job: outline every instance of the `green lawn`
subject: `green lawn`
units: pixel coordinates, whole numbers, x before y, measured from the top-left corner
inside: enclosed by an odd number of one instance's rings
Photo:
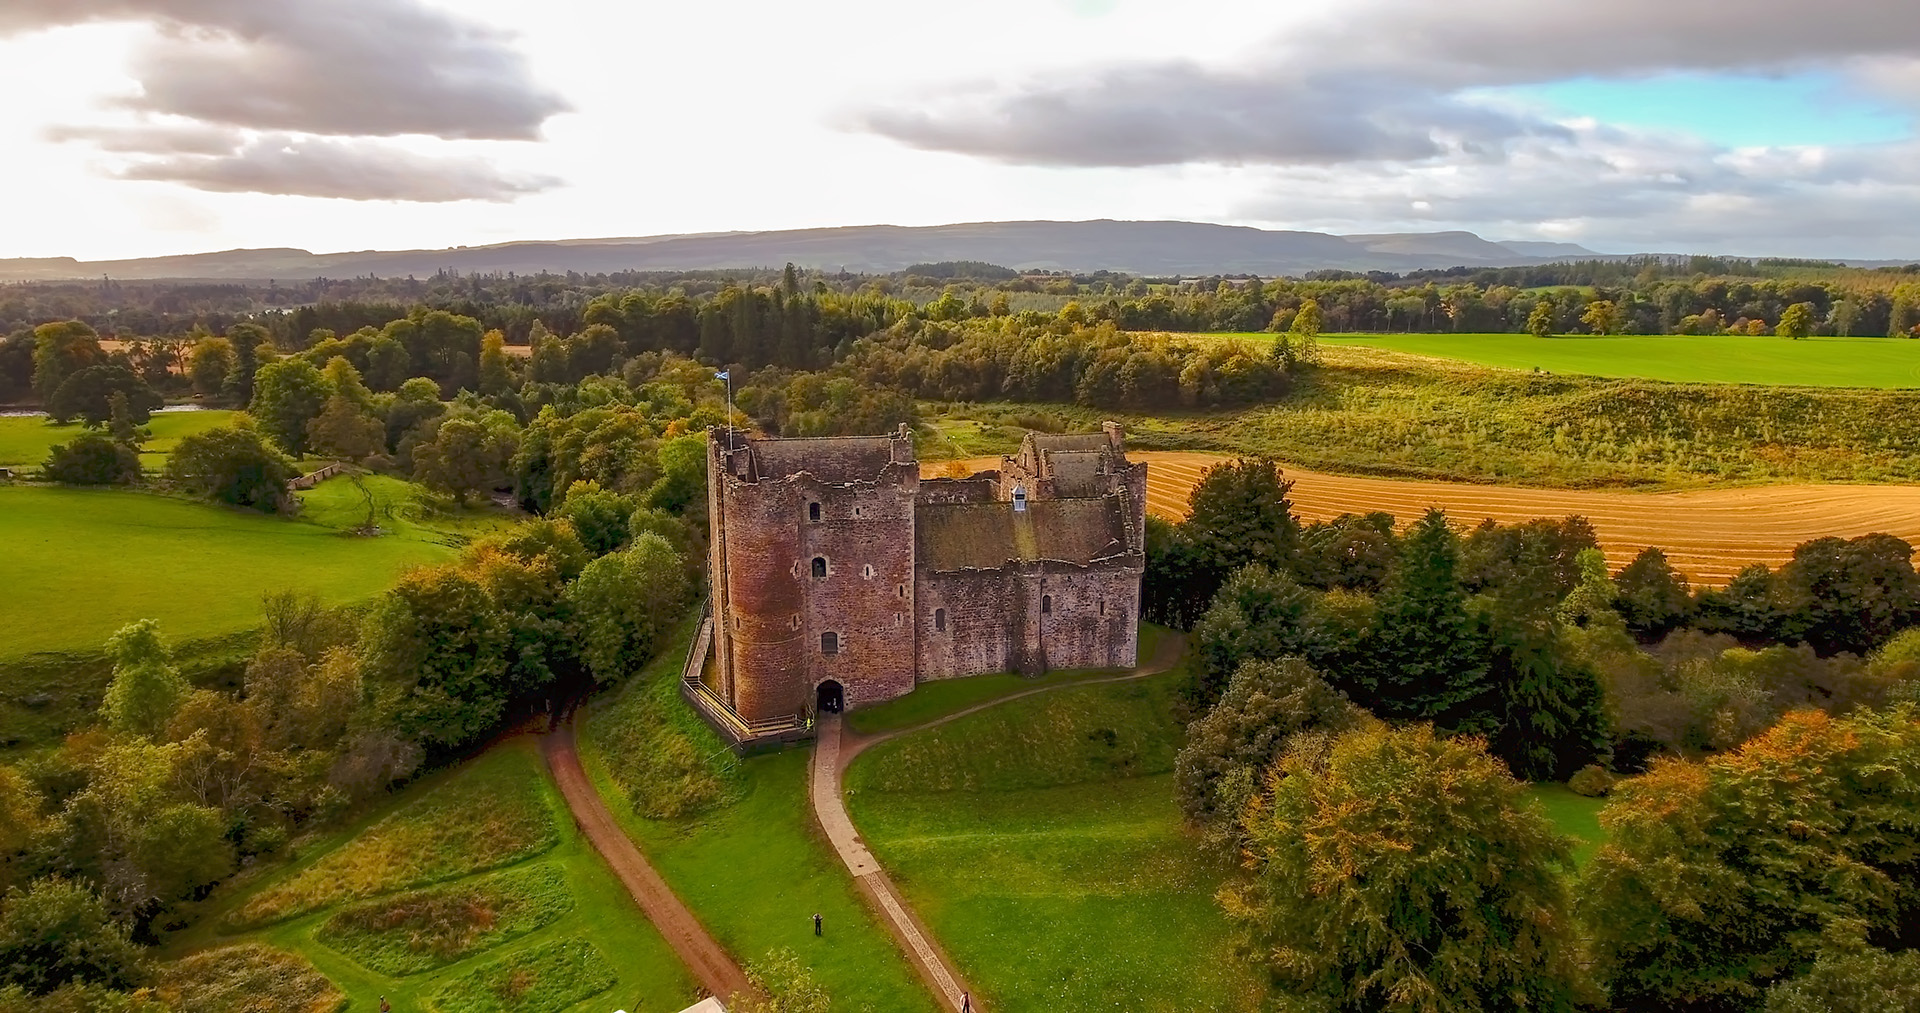
[[[86,430],[79,422],[57,427],[42,417],[0,417],[0,467],[37,470],[53,445],[65,443]],[[148,472],[157,472],[164,463],[166,454],[184,437],[227,424],[236,413],[228,410],[155,413],[147,427],[153,435],[143,448],[142,462]]]
[[[673,1013],[691,1003],[695,985],[665,942],[565,814],[564,804],[546,776],[534,740],[524,737],[506,741],[470,763],[408,789],[355,826],[313,846],[295,862],[242,889],[215,898],[197,927],[167,946],[174,953],[237,942],[259,941],[304,956],[349,996],[348,1013],[369,1013],[384,995],[396,1010],[454,1013],[493,1008],[593,1013],[624,1009],[631,1013]],[[566,889],[564,911],[543,915],[515,931],[482,937],[447,960],[427,961],[432,967],[401,975],[383,975],[319,940],[336,911],[360,897],[384,896],[385,882],[365,882],[321,908],[263,930],[226,936],[215,935],[228,921],[221,915],[246,907],[259,895],[282,888],[389,830],[396,815],[433,810],[444,796],[476,796],[531,797],[545,810],[553,829],[553,842],[501,872],[455,877],[441,891],[496,892],[503,877],[516,876],[533,883],[561,881]],[[401,919],[387,948],[405,948],[417,927]],[[450,854],[432,864],[451,869],[463,868],[462,856]],[[349,949],[379,948],[362,936]]]
[[[1233,952],[1233,931],[1213,895],[1235,868],[1225,857],[1208,855],[1184,827],[1172,797],[1172,757],[1181,734],[1173,699],[1177,673],[1135,682],[1067,688],[998,707],[876,746],[860,757],[849,772],[850,808],[863,836],[991,1008],[1156,1011],[1261,1009],[1261,984],[1255,971]]]
[[[407,567],[452,557],[451,533],[408,521],[390,537],[356,538],[309,520],[279,518],[131,491],[0,486],[0,540],[7,548],[6,608],[0,610],[0,660],[43,651],[91,651],[121,625],[143,618],[159,619],[164,636],[176,641],[219,635],[250,628],[259,621],[261,593],[281,589],[309,590],[334,603],[365,599],[386,587]],[[308,494],[323,500],[358,496],[351,483],[335,478]]]
[[[1561,831],[1576,839],[1575,861],[1583,867],[1607,837],[1599,822],[1598,815],[1606,800],[1579,795],[1560,783],[1537,783],[1528,788],[1528,796],[1539,803],[1545,813]]]
[[[1886,338],[1812,338],[1799,341],[1774,337],[1705,336],[1611,336],[1569,335],[1542,339],[1523,334],[1324,335],[1322,342],[1334,346],[1364,346],[1512,369],[1677,382],[1883,388],[1920,388],[1920,342]],[[1274,335],[1223,335],[1270,343]]]
[[[1011,673],[991,674],[923,683],[907,696],[849,713],[846,724],[852,731],[864,735],[895,731],[916,726],[996,699],[1045,687],[1120,675],[1115,669],[1056,670],[1032,679]],[[1143,662],[1150,658],[1168,631],[1163,627],[1143,623],[1138,648],[1138,656]]]

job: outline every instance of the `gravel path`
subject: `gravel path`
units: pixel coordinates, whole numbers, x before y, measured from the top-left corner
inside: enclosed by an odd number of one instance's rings
[[[704,928],[666,884],[616,822],[579,761],[572,718],[542,738],[542,749],[553,777],[574,816],[577,825],[617,875],[648,918],[656,926],[706,993],[724,998],[730,1006],[734,995],[752,992],[744,971]]]

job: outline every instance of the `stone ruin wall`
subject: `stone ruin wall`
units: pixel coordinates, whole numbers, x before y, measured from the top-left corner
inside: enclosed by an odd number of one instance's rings
[[[1083,566],[1053,561],[1013,562],[1002,568],[920,573],[916,636],[918,674],[923,681],[1009,671],[1032,675],[1051,670],[1075,668],[1129,668],[1135,665],[1142,561],[1135,555]],[[946,628],[939,628],[942,610]]]

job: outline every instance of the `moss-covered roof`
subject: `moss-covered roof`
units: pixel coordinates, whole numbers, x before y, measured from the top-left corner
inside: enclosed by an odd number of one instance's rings
[[[1001,568],[1010,560],[1057,560],[1081,565],[1126,551],[1117,499],[1066,499],[1029,502],[1026,512],[1016,512],[1010,502],[939,504],[921,504],[916,511],[916,556],[921,565],[936,571]]]

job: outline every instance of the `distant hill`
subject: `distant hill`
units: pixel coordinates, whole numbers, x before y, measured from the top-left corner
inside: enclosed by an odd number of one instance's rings
[[[1460,266],[1513,266],[1600,255],[1570,243],[1495,243],[1468,232],[1341,236],[1184,222],[1098,222],[993,222],[924,227],[874,226],[527,242],[437,250],[373,251],[317,255],[298,249],[241,250],[130,260],[84,262],[66,258],[0,260],[0,282],[110,277],[125,280],[177,279],[301,281],[316,277],[427,276],[444,269],[465,273],[596,273],[774,267],[790,262],[811,268],[885,274],[916,264],[974,261],[1030,270],[1117,271],[1152,276],[1230,274],[1293,275],[1323,269],[1402,271]]]

